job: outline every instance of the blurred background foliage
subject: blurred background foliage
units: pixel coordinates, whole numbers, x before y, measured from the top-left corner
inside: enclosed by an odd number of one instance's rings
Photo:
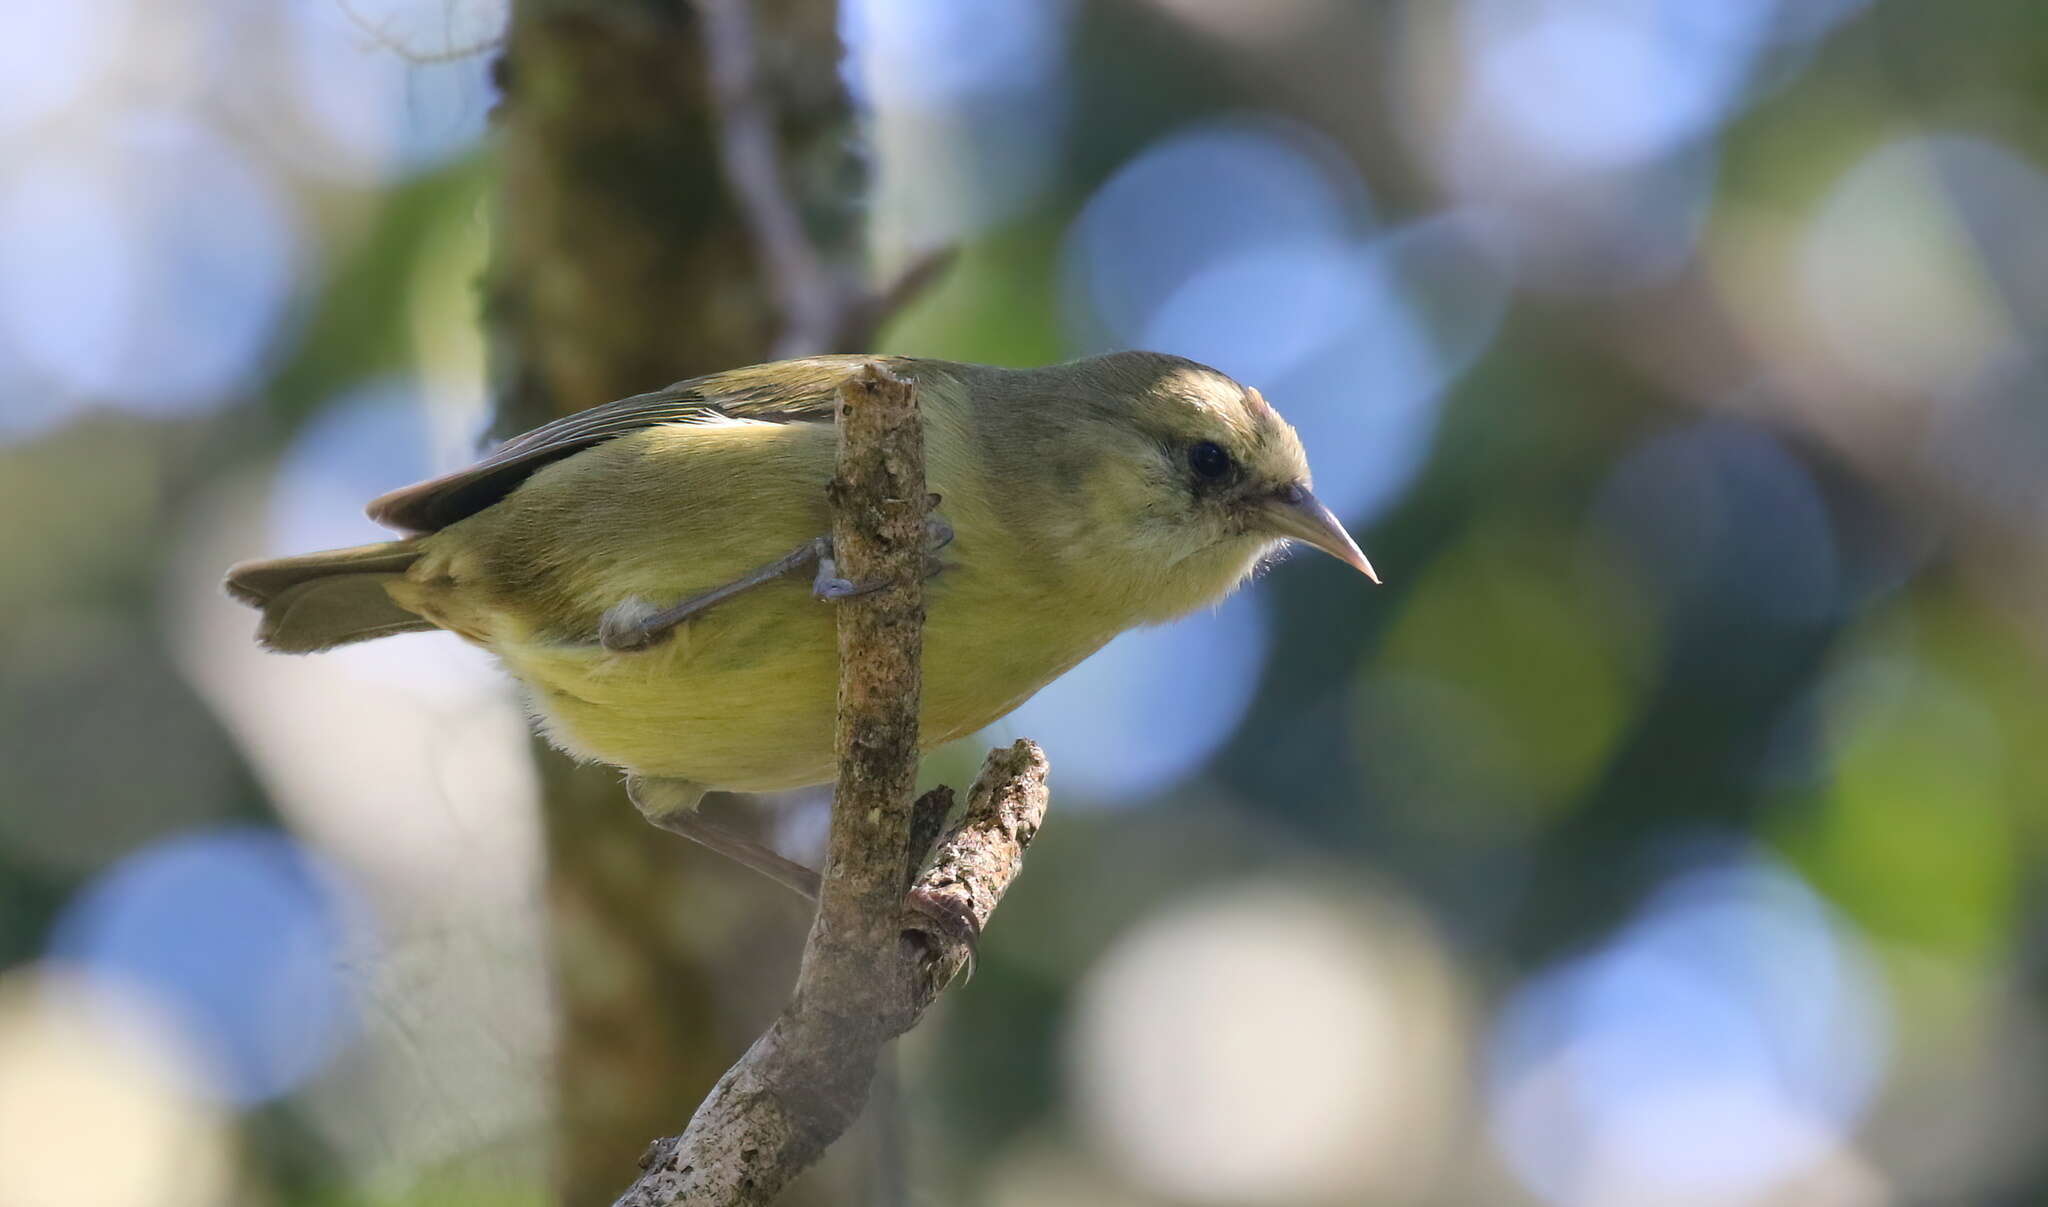
[[[2048,815],[2048,472],[2048,8],[2023,0],[849,0],[840,18],[873,188],[865,207],[878,271],[957,244],[957,266],[883,333],[879,350],[1027,365],[1128,345],[1189,354],[1259,385],[1302,429],[1320,480],[1389,581],[1377,591],[1310,559],[1281,564],[1216,612],[1122,638],[981,740],[934,757],[929,776],[964,783],[985,741],[1036,736],[1054,759],[1056,814],[965,986],[902,1049],[912,1199],[983,1204],[2025,1205],[2048,1201],[2048,1010],[2042,842]],[[539,785],[517,700],[484,658],[443,634],[396,639],[313,660],[262,656],[216,582],[231,560],[375,539],[363,500],[471,457],[491,415],[478,283],[491,249],[493,51],[507,14],[492,0],[83,0],[14,7],[0,51],[0,1086],[0,1204],[542,1202],[556,1026],[547,980]],[[691,917],[723,1064],[738,1054],[792,974],[802,911],[762,894]],[[834,1202],[865,1195],[877,1132],[851,1138],[812,1187]],[[816,850],[822,803],[804,795],[765,809],[786,848]]]

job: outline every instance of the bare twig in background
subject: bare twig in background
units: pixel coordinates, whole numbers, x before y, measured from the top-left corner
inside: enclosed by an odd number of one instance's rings
[[[905,872],[951,797],[934,793],[913,802],[926,550],[923,451],[913,385],[868,364],[840,387],[840,460],[833,486],[835,548],[844,572],[856,582],[885,582],[883,589],[840,603],[839,773],[821,899],[792,998],[772,1025],[719,1081],[680,1135],[650,1147],[642,1174],[618,1201],[619,1207],[766,1204],[851,1124],[864,1104],[883,1044],[912,1027],[971,955],[959,942],[920,934],[905,907]],[[959,824],[942,838],[929,868],[916,877],[911,890],[929,903],[950,907],[978,934],[1014,878],[1046,810],[1045,759],[1034,743],[1022,741],[990,754]]]
[[[719,154],[730,191],[739,206],[783,321],[773,347],[777,359],[834,351],[864,351],[879,325],[929,285],[952,260],[951,248],[919,256],[891,281],[871,290],[836,272],[811,242],[799,205],[785,185],[773,103],[763,83],[750,0],[695,0],[703,20],[705,49],[718,127]]]
[[[719,153],[731,192],[739,205],[784,322],[773,349],[777,359],[831,350],[841,325],[842,289],[806,233],[801,212],[784,186],[772,104],[762,84],[749,0],[698,0],[718,128]]]
[[[882,325],[905,309],[940,278],[957,259],[958,247],[947,246],[929,250],[915,257],[890,280],[855,299],[842,318],[841,341],[846,347],[868,349]]]
[[[443,31],[446,45],[436,50],[424,50],[408,45],[397,35],[390,31],[396,14],[387,14],[383,21],[375,21],[358,11],[349,0],[335,0],[338,9],[348,21],[375,46],[397,56],[412,67],[431,66],[461,61],[498,50],[505,44],[504,32],[462,43],[455,43],[447,30]]]

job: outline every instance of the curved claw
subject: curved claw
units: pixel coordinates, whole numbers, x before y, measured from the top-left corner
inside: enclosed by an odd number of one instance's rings
[[[815,542],[817,553],[817,569],[812,585],[813,596],[822,601],[836,601],[872,593],[890,585],[886,580],[869,583],[856,583],[838,574],[829,536]],[[929,515],[925,522],[928,554],[933,555],[927,577],[936,576],[943,568],[935,555],[952,543],[956,535],[952,525],[936,515]]]

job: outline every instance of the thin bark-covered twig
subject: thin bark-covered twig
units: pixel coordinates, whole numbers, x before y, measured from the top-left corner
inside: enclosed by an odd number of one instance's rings
[[[913,385],[870,363],[843,382],[839,395],[840,455],[832,490],[835,550],[843,573],[857,582],[887,585],[839,604],[838,778],[819,911],[805,949],[794,994],[774,1023],[718,1082],[681,1135],[654,1143],[642,1160],[643,1173],[617,1201],[618,1207],[764,1205],[852,1124],[866,1099],[882,1046],[911,1027],[971,957],[964,944],[928,934],[905,908],[905,875],[914,847],[929,839],[947,797],[930,794],[914,802],[926,546],[923,448]],[[929,866],[915,877],[911,891],[957,912],[977,934],[1013,880],[1046,808],[1045,759],[1034,743],[1023,741],[990,754],[959,823],[939,838]]]
[[[749,0],[698,0],[719,134],[719,151],[730,191],[740,207],[784,323],[773,348],[778,359],[831,350],[842,322],[842,290],[805,230],[802,214],[783,182],[773,109],[762,83]]]
[[[703,23],[706,58],[717,121],[719,156],[730,191],[751,234],[756,255],[782,318],[773,349],[778,359],[835,351],[865,351],[879,326],[929,286],[954,259],[954,250],[946,247],[917,256],[892,280],[874,289],[862,288],[849,273],[837,272],[811,241],[800,206],[785,184],[773,102],[764,84],[750,0],[695,0]]]

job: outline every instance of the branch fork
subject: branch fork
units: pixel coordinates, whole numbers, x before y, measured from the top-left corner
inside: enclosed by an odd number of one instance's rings
[[[791,999],[768,1029],[717,1083],[680,1135],[654,1142],[642,1158],[642,1172],[615,1207],[764,1205],[852,1124],[865,1101],[883,1045],[916,1025],[932,1002],[971,960],[973,943],[1014,879],[1045,814],[1047,763],[1038,746],[1026,739],[990,753],[957,824],[944,828],[954,795],[944,787],[912,799],[917,764],[921,646],[929,552],[923,442],[914,384],[871,361],[845,379],[838,393],[839,460],[831,488],[834,549],[848,578],[880,587],[837,603],[840,679],[836,735],[839,769],[819,905]]]
[[[839,350],[864,350],[883,323],[926,289],[955,259],[956,248],[941,248],[918,256],[891,280],[872,288],[847,279],[831,266],[809,238],[801,209],[784,182],[773,101],[764,85],[749,0],[695,0],[703,25],[715,107],[719,120],[719,152],[727,183],[752,237],[755,252],[783,323],[772,348],[776,360]]]

